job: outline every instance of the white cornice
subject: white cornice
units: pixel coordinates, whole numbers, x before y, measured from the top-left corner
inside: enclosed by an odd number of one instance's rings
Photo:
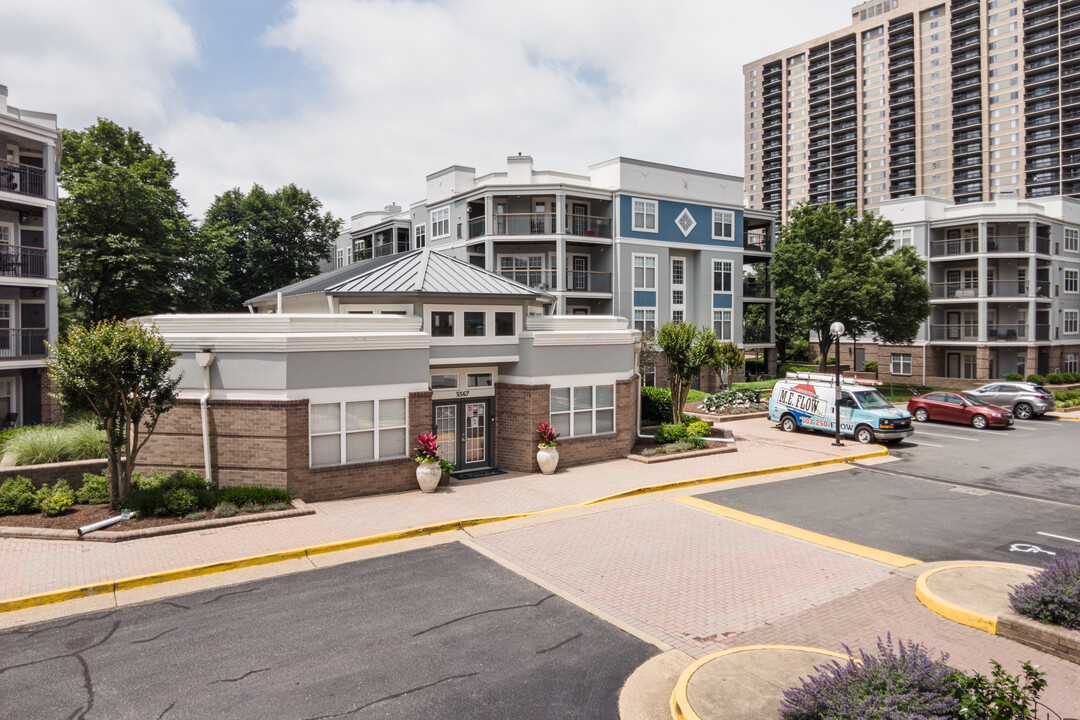
[[[527,331],[520,333],[519,337],[533,339],[533,347],[558,346],[573,346],[586,345],[590,346],[607,345],[633,345],[636,341],[635,331],[560,331],[538,332]]]
[[[162,332],[164,339],[176,350],[182,352],[196,352],[205,347],[211,347],[217,352],[280,352],[353,351],[425,349],[429,348],[429,339],[426,333],[321,334],[317,333],[292,334],[288,333],[249,333],[241,335],[214,333],[182,333]]]

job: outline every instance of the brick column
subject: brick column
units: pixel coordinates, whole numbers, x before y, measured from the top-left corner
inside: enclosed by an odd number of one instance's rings
[[[981,380],[990,379],[989,373],[990,355],[990,350],[988,346],[982,345],[976,347],[976,379]]]

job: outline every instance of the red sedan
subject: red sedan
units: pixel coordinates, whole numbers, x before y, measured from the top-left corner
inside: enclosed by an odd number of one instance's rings
[[[1007,427],[1013,425],[1014,421],[1013,413],[1009,410],[1001,407],[986,404],[976,396],[969,393],[937,391],[910,398],[907,408],[915,419],[922,422],[933,420],[969,424],[978,429],[989,427]]]

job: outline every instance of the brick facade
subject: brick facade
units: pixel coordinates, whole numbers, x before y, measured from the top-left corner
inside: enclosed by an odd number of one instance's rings
[[[109,462],[105,459],[96,459],[35,465],[13,466],[0,468],[0,483],[10,478],[22,476],[31,480],[35,487],[40,487],[44,484],[52,484],[61,479],[66,480],[71,487],[76,490],[82,487],[82,478],[85,473],[100,474],[106,472]]]

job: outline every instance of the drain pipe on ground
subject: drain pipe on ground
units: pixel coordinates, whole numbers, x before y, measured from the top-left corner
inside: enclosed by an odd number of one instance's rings
[[[211,393],[211,382],[210,369],[215,360],[216,354],[211,348],[206,348],[196,353],[196,360],[204,371],[204,392],[200,398],[200,408],[204,463],[204,476],[208,484],[212,482],[208,411],[208,403]]]

